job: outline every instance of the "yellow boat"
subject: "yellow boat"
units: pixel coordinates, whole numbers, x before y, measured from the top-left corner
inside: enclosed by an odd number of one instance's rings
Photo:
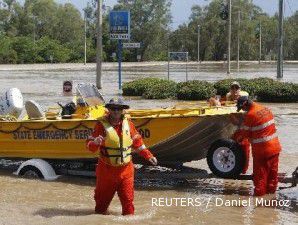
[[[71,160],[96,159],[98,154],[93,154],[86,150],[85,141],[91,133],[98,119],[105,115],[104,101],[97,89],[92,85],[82,85],[78,89],[77,104],[76,112],[72,114],[71,118],[66,117],[62,118],[56,108],[49,108],[45,114],[44,118],[33,118],[28,115],[19,120],[14,120],[3,116],[0,122],[0,157],[5,158],[16,158],[53,160],[56,159]],[[145,143],[162,164],[182,163],[205,158],[212,143],[222,138],[229,138],[236,128],[230,121],[230,114],[236,112],[235,106],[227,107],[213,107],[203,106],[199,107],[191,105],[187,107],[178,106],[173,108],[161,109],[127,110],[126,116],[131,118],[139,132],[143,136]],[[143,162],[138,156],[134,156],[135,162]]]

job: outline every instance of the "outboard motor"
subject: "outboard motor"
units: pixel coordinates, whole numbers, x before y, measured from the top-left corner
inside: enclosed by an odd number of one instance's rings
[[[75,113],[76,109],[76,106],[74,102],[71,102],[63,106],[62,104],[58,102],[57,104],[62,108],[61,116],[63,119],[67,119],[71,118],[71,115]]]
[[[21,91],[17,88],[12,88],[5,92],[4,96],[0,97],[0,115],[8,115],[13,116],[18,119],[21,114],[24,107],[24,103],[23,98]]]

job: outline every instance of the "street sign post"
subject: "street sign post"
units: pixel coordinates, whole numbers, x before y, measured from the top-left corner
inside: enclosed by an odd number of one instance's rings
[[[128,11],[111,11],[109,15],[110,31],[110,39],[114,40],[118,40],[118,48],[117,52],[118,58],[118,76],[119,90],[123,89],[122,88],[122,40],[130,40],[130,12]]]
[[[185,61],[185,67],[186,77],[186,81],[188,81],[188,68],[189,56],[189,52],[168,52],[168,80],[170,80],[170,61]]]

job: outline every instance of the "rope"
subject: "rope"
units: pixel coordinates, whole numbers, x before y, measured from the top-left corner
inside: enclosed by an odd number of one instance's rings
[[[17,121],[17,120],[14,116],[8,115],[4,115],[6,116],[0,116],[0,121]]]
[[[136,127],[137,129],[144,126],[148,124],[152,119],[148,119],[148,120],[144,122],[144,123],[137,126]]]
[[[18,131],[23,128],[29,130],[35,130],[33,131],[38,130],[36,131],[40,130],[47,129],[51,127],[55,128],[56,130],[67,131],[71,131],[76,129],[80,127],[82,127],[86,129],[91,129],[85,125],[81,122],[79,124],[71,128],[66,129],[62,129],[58,127],[52,123],[49,124],[41,128],[31,128],[23,125],[22,123],[14,130],[7,131],[0,129],[0,133],[10,134],[11,133]]]

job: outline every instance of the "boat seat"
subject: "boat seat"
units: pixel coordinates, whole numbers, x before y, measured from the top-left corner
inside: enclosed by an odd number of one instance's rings
[[[28,100],[30,101],[26,101],[25,106],[27,112],[28,118],[34,120],[43,119],[44,117],[44,113],[42,107],[36,102],[32,100]]]

